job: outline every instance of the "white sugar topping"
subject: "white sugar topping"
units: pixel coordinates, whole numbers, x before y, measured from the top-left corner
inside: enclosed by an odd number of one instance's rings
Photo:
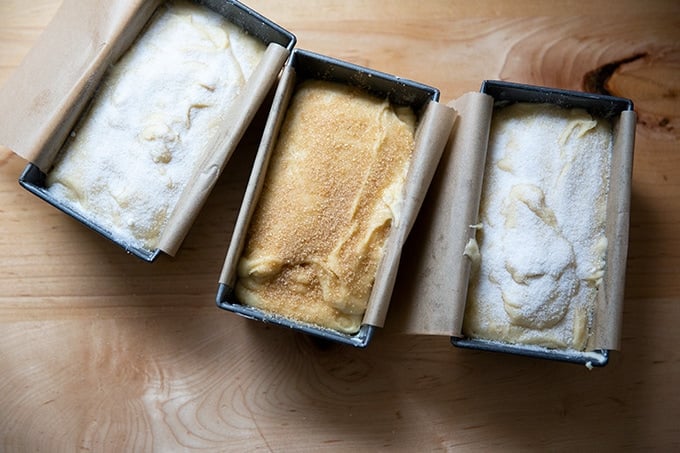
[[[611,127],[607,121],[595,119],[584,110],[568,110],[545,104],[514,104],[494,112],[479,216],[483,227],[478,233],[481,260],[471,279],[464,329],[466,335],[487,339],[583,350],[587,341],[595,298],[604,270],[605,239],[604,228],[612,139]]]
[[[169,217],[195,168],[208,148],[220,122],[264,53],[264,45],[213,11],[188,2],[171,2],[157,11],[147,29],[105,77],[87,114],[63,149],[60,159],[48,175],[48,190],[88,218],[111,232],[116,239],[127,244],[151,250],[155,249]]]

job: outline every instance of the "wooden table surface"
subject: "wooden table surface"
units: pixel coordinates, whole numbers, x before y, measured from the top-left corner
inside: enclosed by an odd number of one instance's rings
[[[26,162],[6,151],[0,155],[0,451],[218,451],[393,450],[422,451],[457,449],[483,451],[674,450],[680,448],[680,23],[680,4],[676,1],[543,1],[323,1],[291,0],[284,2],[253,0],[248,4],[298,35],[298,46],[437,86],[444,102],[478,89],[482,79],[500,79],[572,89],[602,90],[633,99],[639,116],[634,163],[631,228],[621,351],[613,354],[607,367],[590,371],[581,366],[456,349],[443,337],[404,337],[390,329],[389,319],[366,350],[323,344],[293,332],[246,320],[215,308],[217,281],[262,123],[261,118],[251,128],[176,257],[149,264],[135,259],[17,186],[17,179]],[[61,3],[56,0],[0,0],[0,82],[5,81],[34,43]]]

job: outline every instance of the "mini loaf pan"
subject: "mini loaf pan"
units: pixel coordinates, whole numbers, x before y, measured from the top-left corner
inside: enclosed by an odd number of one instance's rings
[[[256,161],[226,258],[216,297],[217,307],[251,319],[289,328],[327,340],[362,348],[368,346],[376,327],[382,326],[382,322],[366,322],[366,316],[357,334],[347,334],[287,318],[239,303],[235,295],[236,267],[244,246],[249,222],[257,202],[257,197],[264,180],[268,159],[286,112],[288,103],[297,84],[310,79],[338,82],[363,89],[378,97],[389,99],[392,104],[411,106],[419,118],[419,129],[424,110],[432,103],[438,106],[439,90],[435,88],[374,70],[307,51],[295,49],[283,73],[267,123]],[[384,260],[379,267],[375,282],[379,281],[381,272],[395,274],[402,243],[397,254],[397,260],[390,270]],[[451,113],[451,122],[446,126],[447,130],[441,144],[442,151],[454,119]],[[392,288],[393,280],[389,285],[387,298],[380,298],[380,303],[388,303]],[[431,174],[419,188],[424,194],[431,179]],[[441,155],[441,149],[434,158],[431,153],[429,158],[438,160]],[[386,257],[391,238],[387,238],[385,250]],[[372,291],[376,293],[377,282]],[[384,294],[384,290],[377,293]]]
[[[250,8],[234,0],[193,0],[198,4],[210,9],[222,15],[232,23],[240,27],[249,34],[256,37],[266,44],[275,43],[285,48],[291,52],[296,42],[296,36]],[[135,247],[119,241],[107,230],[71,208],[51,195],[47,190],[45,184],[47,175],[38,166],[31,162],[26,166],[19,179],[19,184],[27,190],[63,212],[71,216],[83,224],[121,247],[127,252],[147,262],[153,262],[163,251],[159,249],[151,250]],[[247,124],[241,129],[245,131]]]
[[[517,102],[532,103],[549,103],[565,108],[579,108],[584,109],[594,116],[606,119],[615,120],[622,112],[634,110],[632,100],[616,97],[507,82],[487,80],[483,82],[480,91],[491,96],[494,100],[494,107],[501,107]],[[530,345],[514,344],[475,338],[459,337],[453,336],[450,341],[457,347],[518,355],[585,365],[589,367],[603,367],[609,362],[610,349],[595,349],[588,351],[562,350],[539,347]],[[613,242],[608,231],[607,235],[612,250],[608,250],[608,259],[615,259],[615,266],[607,265],[607,273],[611,270],[614,275],[608,275],[604,278],[614,290],[610,303],[619,306],[619,317],[623,293],[625,264],[627,249],[628,214],[627,207],[630,196],[630,167],[622,175],[612,171],[611,177],[627,177],[629,181],[620,181],[616,183],[617,190],[628,193],[619,193],[615,198],[623,201],[625,216],[617,218],[618,225],[612,227],[617,240]],[[611,221],[612,208],[608,203],[607,224]],[[632,148],[624,151],[630,152],[632,161]],[[610,320],[615,325],[617,320]],[[615,146],[614,153],[618,152]]]

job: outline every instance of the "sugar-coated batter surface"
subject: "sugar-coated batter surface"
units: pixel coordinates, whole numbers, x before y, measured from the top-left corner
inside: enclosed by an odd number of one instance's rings
[[[588,339],[596,296],[604,274],[606,249],[605,218],[612,139],[611,125],[606,121],[597,119],[581,109],[568,110],[552,105],[519,103],[494,111],[480,210],[481,228],[477,234],[481,259],[474,264],[464,322],[464,332],[467,336],[514,343],[532,344],[553,348],[584,350]]]
[[[225,114],[264,54],[265,45],[210,9],[184,1],[173,1],[160,7],[141,36],[104,78],[89,110],[66,144],[47,179],[47,187],[52,194],[95,223],[110,231],[116,239],[129,245],[151,250],[155,249],[171,214],[194,169],[208,148]]]
[[[298,87],[289,107],[283,127],[275,147],[260,199],[250,226],[246,246],[238,267],[237,296],[244,303],[296,320],[352,334],[359,330],[390,228],[399,222],[404,183],[414,145],[415,116],[409,108],[393,108],[387,100],[379,99],[347,86],[323,81],[306,81]]]

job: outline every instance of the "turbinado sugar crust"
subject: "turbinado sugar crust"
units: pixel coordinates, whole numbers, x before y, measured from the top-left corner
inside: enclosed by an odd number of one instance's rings
[[[355,88],[331,82],[310,80],[297,87],[273,152],[260,198],[249,228],[243,255],[239,262],[236,295],[241,302],[290,319],[351,334],[359,331],[389,230],[399,224],[405,179],[414,147],[415,116],[410,108],[394,108],[386,99],[379,99]]]
[[[480,211],[481,227],[477,233],[480,258],[474,263],[462,332],[469,337],[562,349],[584,350],[590,337],[596,300],[605,270],[606,239],[605,234],[606,210],[612,143],[611,124],[580,109],[564,109],[553,105],[520,103],[495,110],[493,118],[482,192]]]

